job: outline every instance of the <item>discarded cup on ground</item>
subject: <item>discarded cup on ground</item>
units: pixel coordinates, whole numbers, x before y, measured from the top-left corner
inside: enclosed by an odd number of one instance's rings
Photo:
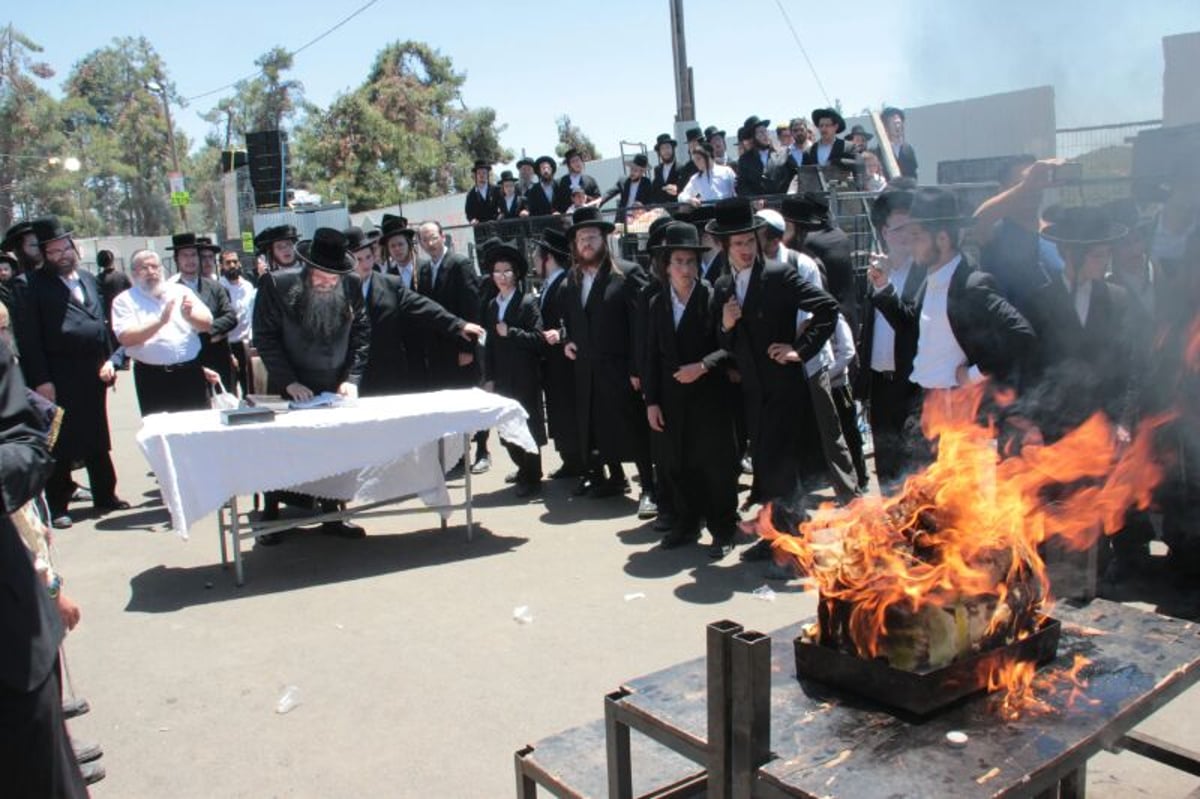
[[[767,585],[763,585],[753,591],[752,594],[755,598],[765,601],[773,602],[776,598],[776,592]]]
[[[292,710],[300,704],[300,691],[298,687],[294,685],[290,685],[285,688],[277,703],[276,708],[276,714],[286,714]]]
[[[514,608],[513,613],[513,620],[520,624],[531,624],[533,621],[533,616],[528,606],[522,605]]]
[[[624,596],[624,601],[629,602],[645,598],[646,596],[644,592],[635,592],[631,593],[626,593]]]

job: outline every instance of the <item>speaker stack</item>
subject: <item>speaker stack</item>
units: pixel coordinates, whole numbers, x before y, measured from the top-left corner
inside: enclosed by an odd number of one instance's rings
[[[250,176],[256,208],[283,207],[287,205],[288,175],[287,171],[288,161],[287,132],[271,130],[247,133],[245,137]]]

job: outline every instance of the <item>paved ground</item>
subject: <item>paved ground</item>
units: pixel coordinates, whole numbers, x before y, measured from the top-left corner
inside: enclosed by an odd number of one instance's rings
[[[302,534],[273,549],[246,552],[247,584],[240,590],[220,567],[214,519],[197,526],[188,542],[162,531],[166,517],[133,436],[138,424],[131,383],[125,375],[110,405],[120,494],[136,506],[132,511],[83,522],[57,536],[60,566],[85,618],[66,643],[72,676],[94,711],[71,723],[76,736],[101,742],[108,777],[94,788],[95,797],[512,797],[512,753],[523,744],[601,716],[603,696],[621,681],[703,653],[705,624],[726,617],[768,631],[814,613],[813,596],[776,583],[773,603],[751,595],[765,580],[734,557],[712,566],[701,551],[656,551],[657,534],[634,518],[634,500],[572,499],[565,483],[552,484],[537,503],[512,502],[501,479],[511,466],[498,446],[496,467],[479,482],[481,534],[468,545],[459,526],[441,533],[432,514],[368,520],[369,538],[355,543]],[[1184,797],[1198,781],[1124,753],[1097,757],[1088,776],[1093,797]],[[1143,728],[1183,745],[1200,748],[1199,694],[1195,689],[1150,720]],[[299,687],[300,705],[285,715],[275,713],[278,698],[289,684]],[[513,609],[528,605],[533,623],[516,624]]]

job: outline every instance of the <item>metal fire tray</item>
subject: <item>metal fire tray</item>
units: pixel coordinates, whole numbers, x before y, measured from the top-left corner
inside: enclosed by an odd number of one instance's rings
[[[919,716],[926,716],[986,688],[988,675],[992,668],[1013,661],[1034,661],[1040,666],[1055,659],[1061,631],[1059,620],[1041,616],[1037,631],[1025,639],[992,649],[932,671],[912,672],[895,669],[882,660],[866,660],[830,647],[804,641],[802,636],[794,639],[797,678],[808,678],[876,702],[887,707]]]

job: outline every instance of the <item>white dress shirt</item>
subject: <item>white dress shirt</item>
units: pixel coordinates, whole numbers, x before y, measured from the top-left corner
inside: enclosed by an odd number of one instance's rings
[[[247,280],[241,277],[235,284],[223,277],[220,280],[221,285],[226,288],[238,320],[237,326],[228,334],[227,339],[232,343],[242,342],[251,339],[253,311],[256,294],[256,288]]]
[[[819,141],[815,149],[817,163],[820,165],[825,165],[828,163],[833,147],[833,143],[827,144]]]
[[[955,388],[959,386],[957,371],[958,367],[967,363],[967,357],[955,337],[949,322],[947,307],[949,286],[956,271],[961,264],[961,255],[957,255],[952,261],[928,275],[919,321],[918,345],[911,380],[925,389],[938,389]],[[977,367],[970,369],[972,382],[983,378]]]
[[[895,354],[895,330],[880,311],[876,309],[874,313],[874,329],[870,357],[870,368],[877,372],[892,372],[896,371]],[[911,258],[899,268],[888,272],[888,283],[898,296],[902,295],[905,283],[911,268]]]
[[[677,330],[690,298],[690,292],[687,298],[680,298],[676,293],[672,286],[670,292],[674,324],[674,328]]]
[[[85,305],[85,295],[82,286],[82,281],[77,272],[73,271],[69,277],[59,276],[61,281],[66,285],[72,297],[81,305]]]
[[[736,175],[732,169],[715,163],[709,172],[700,172],[693,174],[680,194],[680,201],[688,202],[697,197],[701,200],[707,202],[730,198],[735,195]]]
[[[584,270],[582,274],[581,285],[581,295],[582,305],[586,306],[595,278],[596,273]]]
[[[780,256],[794,259],[798,273],[803,281],[821,289],[825,288],[819,267],[811,256],[784,248],[781,244]],[[834,352],[832,342],[832,337],[825,342],[817,353],[808,359],[805,363],[806,374],[811,377],[832,366],[834,362]],[[796,320],[797,334],[800,329],[813,315],[809,312],[801,309],[797,311]]]
[[[740,271],[734,271],[734,282],[735,294],[739,306],[743,306],[747,294],[751,275],[753,268],[747,268]]]
[[[200,340],[195,328],[183,317],[181,307],[184,299],[190,297],[194,303],[202,303],[195,293],[181,283],[163,281],[163,295],[156,298],[144,292],[136,285],[118,295],[113,301],[111,314],[113,331],[118,337],[126,331],[143,328],[160,317],[165,304],[174,298],[176,302],[168,322],[143,344],[126,347],[126,352],[137,362],[161,366],[185,363],[196,358],[200,350]]]
[[[857,355],[852,332],[848,322],[843,315],[839,312],[834,334],[831,338],[833,354],[832,362],[829,373],[831,386],[841,386],[847,382],[847,370],[849,365]]]
[[[497,309],[497,322],[503,322],[506,314],[507,308],[515,294],[515,288],[507,292],[507,295],[501,294],[496,297],[495,302]]]
[[[441,265],[447,253],[443,252],[443,255],[438,260],[431,260],[430,264],[431,270],[431,289],[436,288],[438,273]]]
[[[1089,312],[1093,281],[1091,280],[1086,280],[1076,288],[1073,294],[1073,305],[1081,326],[1086,326]],[[1069,295],[1071,292],[1071,287],[1067,284],[1067,288]]]

